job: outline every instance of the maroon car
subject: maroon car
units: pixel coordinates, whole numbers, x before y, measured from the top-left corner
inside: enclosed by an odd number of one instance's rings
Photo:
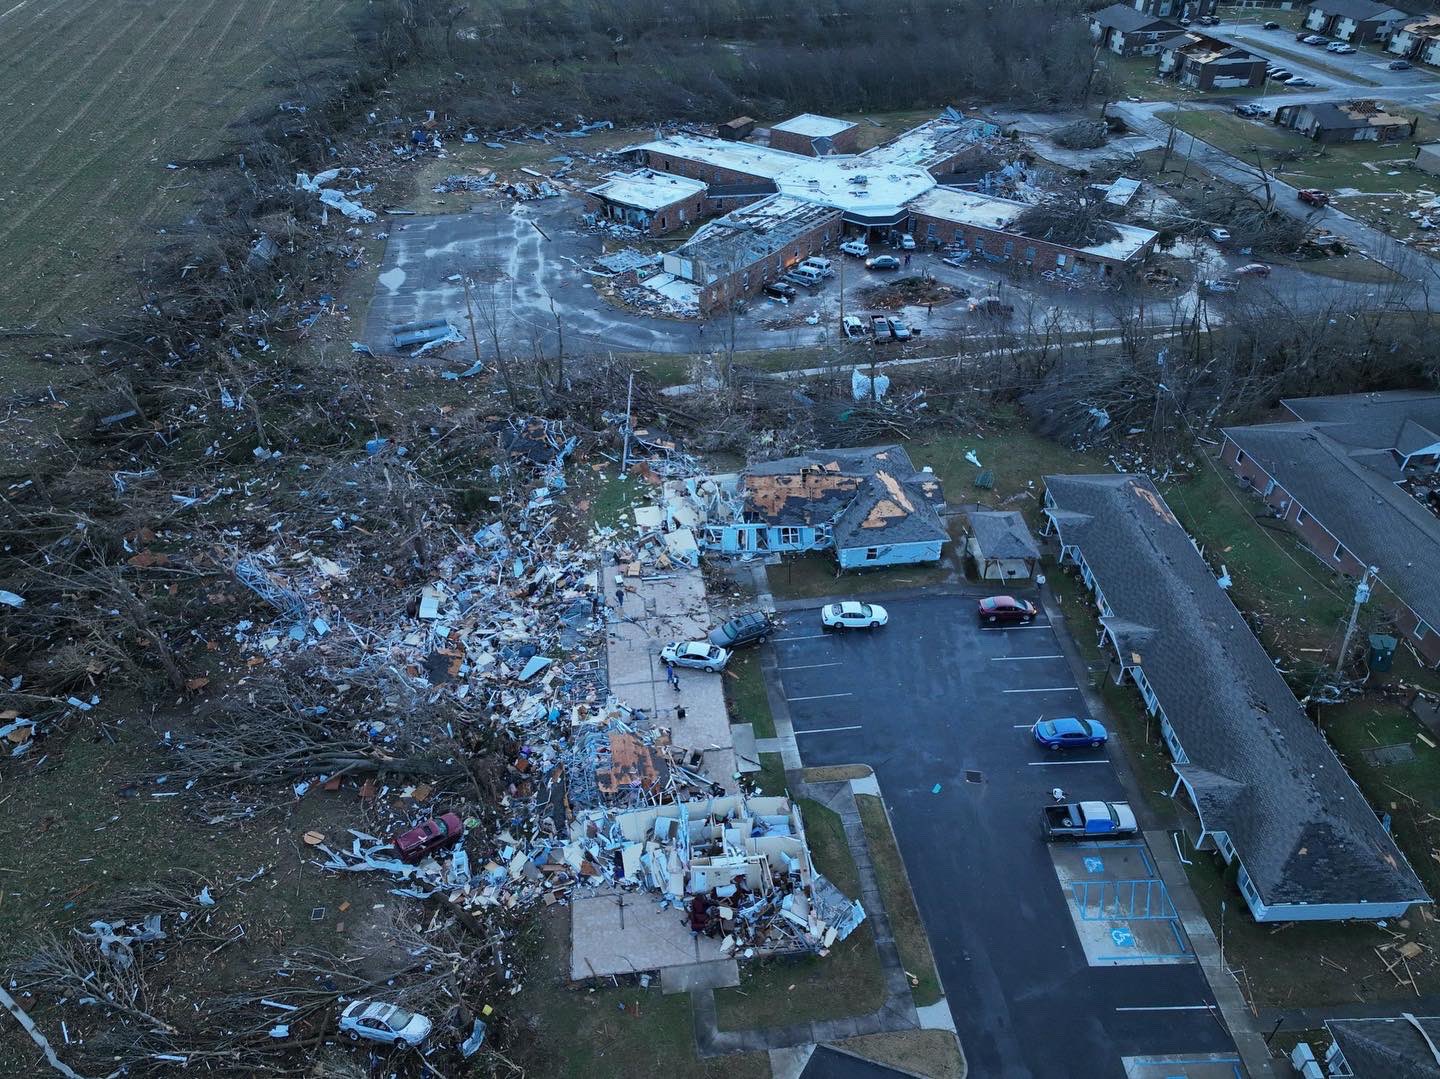
[[[1016,622],[1029,623],[1037,616],[1038,610],[1035,605],[1027,601],[1008,596],[987,597],[979,602],[978,613],[980,619],[988,623]]]
[[[397,835],[392,841],[402,863],[416,864],[429,854],[452,846],[463,836],[464,824],[460,817],[453,813],[445,813]]]

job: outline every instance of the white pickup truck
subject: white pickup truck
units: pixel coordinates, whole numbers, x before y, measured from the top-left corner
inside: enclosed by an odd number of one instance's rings
[[[1044,806],[1042,821],[1043,831],[1046,839],[1092,839],[1134,834],[1138,829],[1136,819],[1129,805],[1123,802],[1086,801],[1075,803]]]

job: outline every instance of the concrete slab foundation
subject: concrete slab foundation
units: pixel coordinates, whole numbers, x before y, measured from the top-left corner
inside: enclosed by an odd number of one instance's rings
[[[657,901],[641,893],[617,892],[577,895],[572,904],[571,979],[577,981],[609,975],[661,970],[672,967],[691,964],[723,961],[718,940],[691,933],[684,921],[682,911],[674,909],[661,910]]]

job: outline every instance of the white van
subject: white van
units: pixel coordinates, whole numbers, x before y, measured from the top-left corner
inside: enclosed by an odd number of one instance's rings
[[[812,288],[820,286],[825,280],[824,276],[818,271],[802,264],[797,266],[784,276],[786,280]]]
[[[815,271],[825,278],[833,277],[835,273],[832,261],[826,258],[812,256],[803,260],[799,263],[800,268],[807,268]]]
[[[840,245],[840,250],[849,255],[862,258],[868,256],[870,250],[868,245],[865,241],[858,239],[852,239]]]

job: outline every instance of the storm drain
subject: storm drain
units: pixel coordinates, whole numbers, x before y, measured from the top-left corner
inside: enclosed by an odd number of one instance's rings
[[[965,776],[966,782],[978,784],[984,782],[984,777],[983,772],[976,770],[965,770]]]

